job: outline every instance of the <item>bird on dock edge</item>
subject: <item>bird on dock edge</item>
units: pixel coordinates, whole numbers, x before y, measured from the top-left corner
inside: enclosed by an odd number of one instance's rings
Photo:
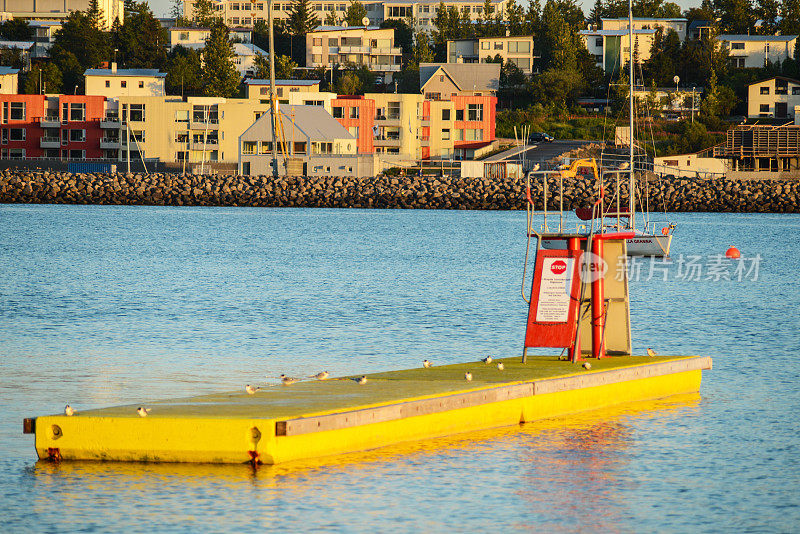
[[[145,417],[150,413],[151,409],[140,406],[139,408],[138,406],[137,412],[140,417]]]
[[[75,412],[75,410],[68,404],[67,404],[64,409],[64,412],[66,416],[73,416]]]
[[[424,369],[425,368],[429,368],[432,366],[432,362],[427,359],[426,359],[422,361]]]
[[[649,357],[653,357],[657,355],[657,354],[652,348],[648,348],[647,350],[647,354]]]

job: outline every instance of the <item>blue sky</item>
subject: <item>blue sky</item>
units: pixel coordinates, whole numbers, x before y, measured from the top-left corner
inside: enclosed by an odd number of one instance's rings
[[[172,4],[172,0],[149,0],[148,3],[151,9],[157,17],[164,17],[168,16]],[[684,10],[688,8],[688,7],[699,6],[701,0],[667,0],[677,3]],[[595,0],[579,0],[579,4],[582,5],[584,11],[587,15],[591,10]],[[522,0],[520,3],[527,6],[528,2],[527,0]],[[184,0],[188,2],[192,0]]]

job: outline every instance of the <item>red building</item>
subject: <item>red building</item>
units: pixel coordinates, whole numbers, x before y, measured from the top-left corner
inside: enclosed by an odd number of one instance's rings
[[[333,117],[357,139],[358,154],[370,154],[374,152],[373,133],[375,110],[375,101],[371,99],[366,99],[362,96],[339,96],[331,101]]]
[[[0,158],[5,159],[23,159],[42,158],[66,160],[79,160],[109,158],[117,159],[119,122],[106,123],[106,98],[102,96],[68,95],[0,95]],[[116,139],[117,147],[112,149],[113,144],[103,143],[110,139]],[[109,131],[108,137],[104,139],[104,131]]]
[[[463,139],[454,141],[454,156],[463,159],[473,159],[475,150],[489,145],[495,139],[497,98],[493,96],[460,96],[454,95],[449,99],[454,103],[455,113],[454,130],[464,130]]]

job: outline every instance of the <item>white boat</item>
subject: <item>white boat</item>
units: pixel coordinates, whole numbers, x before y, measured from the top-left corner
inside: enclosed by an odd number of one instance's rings
[[[664,235],[657,235],[640,231],[635,231],[635,236],[626,239],[627,249],[628,256],[645,256],[668,257],[672,238],[671,228],[670,231]],[[542,239],[541,244],[542,248],[549,249],[566,249],[566,241],[562,239]]]

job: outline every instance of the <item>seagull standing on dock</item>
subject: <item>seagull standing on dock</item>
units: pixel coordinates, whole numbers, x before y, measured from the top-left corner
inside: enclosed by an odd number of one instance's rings
[[[352,379],[358,383],[358,384],[362,385],[367,383],[367,377],[364,375],[362,375],[362,376],[358,378],[357,378]]]
[[[73,416],[75,412],[75,411],[68,403],[65,407],[64,412],[66,416]]]
[[[504,369],[504,365],[503,362],[499,362],[497,365],[497,369],[501,371],[505,370]]]
[[[591,369],[591,364],[588,362],[584,362],[582,366],[584,369],[589,370]]]
[[[281,378],[280,379],[284,385],[290,385],[298,381],[298,379],[291,377],[286,376],[285,374],[281,374],[279,378]]]
[[[429,368],[432,366],[432,362],[427,359],[426,359],[422,361],[424,369],[425,368]]]
[[[493,359],[491,356],[488,356],[480,361],[484,362],[482,363],[488,364],[492,363]]]
[[[145,417],[150,413],[151,409],[143,407],[139,406],[141,407],[138,407],[137,412],[140,417]]]
[[[647,350],[647,354],[649,357],[653,357],[657,355],[657,354],[652,348],[648,348]]]
[[[471,372],[469,371],[467,371],[464,376],[465,380],[468,381],[472,381],[473,377]]]
[[[328,379],[330,375],[328,371],[323,371],[319,373],[318,373],[312,377],[318,380],[324,380]]]
[[[258,387],[254,387],[249,384],[248,383],[245,387],[245,391],[250,395],[254,394],[262,388]]]

